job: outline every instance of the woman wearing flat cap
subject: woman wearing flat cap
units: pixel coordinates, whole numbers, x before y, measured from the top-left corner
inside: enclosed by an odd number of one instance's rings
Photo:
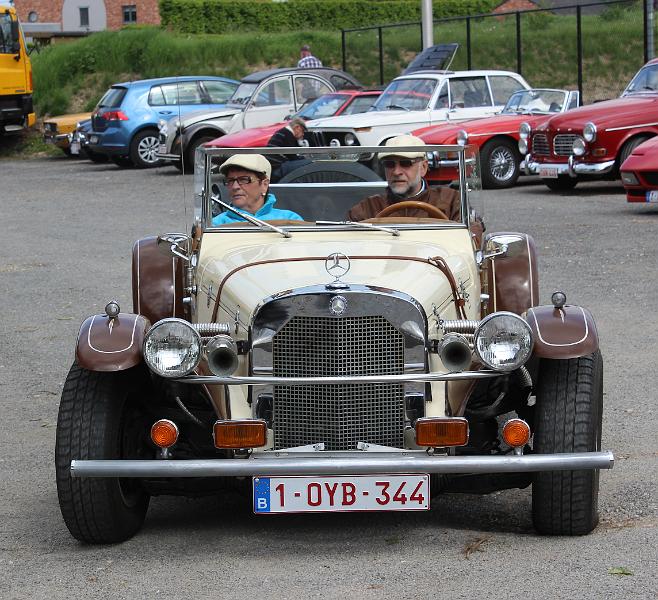
[[[271,165],[265,157],[259,154],[238,154],[231,157],[220,166],[220,171],[226,178],[226,184],[229,194],[230,204],[241,212],[262,220],[303,220],[301,216],[292,211],[275,208],[276,198],[269,190],[271,171]],[[212,225],[215,226],[227,223],[245,221],[240,215],[228,210],[212,219]]]

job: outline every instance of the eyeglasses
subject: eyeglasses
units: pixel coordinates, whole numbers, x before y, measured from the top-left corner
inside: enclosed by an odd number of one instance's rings
[[[225,182],[227,187],[231,187],[236,182],[241,186],[250,184],[254,181],[260,181],[262,180],[249,176],[239,176],[237,177],[232,177],[226,178]]]
[[[423,159],[420,158],[413,159],[401,159],[397,160],[393,159],[387,159],[382,161],[383,166],[387,169],[391,169],[395,168],[396,164],[399,164],[401,167],[406,169],[411,167],[414,164]]]

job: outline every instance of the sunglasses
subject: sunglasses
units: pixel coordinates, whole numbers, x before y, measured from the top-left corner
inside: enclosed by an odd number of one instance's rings
[[[392,159],[386,159],[382,161],[383,166],[387,169],[392,169],[398,164],[403,168],[410,168],[414,164],[423,159],[419,158],[416,158],[414,159],[402,159],[398,160]]]
[[[262,181],[262,180],[254,177],[248,176],[241,176],[237,177],[232,177],[226,178],[225,182],[227,187],[231,187],[236,182],[241,186],[250,184],[255,181]]]

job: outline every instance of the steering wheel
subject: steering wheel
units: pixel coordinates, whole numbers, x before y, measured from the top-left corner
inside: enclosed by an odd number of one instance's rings
[[[448,216],[439,208],[426,202],[411,200],[406,201],[402,201],[388,206],[378,213],[374,218],[379,218],[389,216],[402,210],[409,209],[416,209],[425,211],[430,217],[446,220],[450,220]]]

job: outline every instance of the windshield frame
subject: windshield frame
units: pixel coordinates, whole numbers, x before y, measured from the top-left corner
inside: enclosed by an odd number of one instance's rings
[[[200,147],[195,158],[194,195],[194,222],[205,232],[263,232],[258,227],[248,228],[242,225],[232,226],[226,224],[221,226],[212,226],[212,188],[214,183],[212,170],[218,157],[223,158],[237,154],[298,154],[328,156],[333,160],[338,160],[340,156],[351,156],[351,161],[357,162],[353,147],[317,147],[301,148],[266,147],[256,148],[215,148]],[[467,180],[466,172],[467,161],[477,161],[477,150],[475,146],[450,145],[428,145],[423,148],[431,158],[445,152],[454,152],[458,154],[459,170],[459,187],[461,215],[461,222],[445,221],[434,223],[399,223],[391,222],[389,226],[399,230],[439,230],[469,228],[471,221],[471,207],[469,201],[469,190],[477,191],[478,185],[473,183],[472,179]],[[285,225],[285,231],[354,231],[354,228],[347,225],[326,225],[320,226],[304,222],[304,224]],[[366,182],[355,183],[299,184],[309,188],[318,187],[345,187],[366,186]],[[359,147],[359,154],[376,154],[382,147]],[[419,146],[412,147],[400,147],[400,151],[418,151]],[[270,184],[273,191],[282,186],[278,184]],[[475,170],[479,179],[479,163]],[[381,188],[385,189],[386,185],[383,180]]]
[[[433,87],[423,108],[407,108],[400,104],[394,102],[387,105],[390,106],[401,106],[401,110],[413,112],[429,110],[438,87],[442,80],[431,77],[407,77],[393,80],[383,91],[369,110],[375,112],[386,112],[397,109],[391,109],[384,105],[388,96],[392,97],[396,94],[400,94],[399,87],[414,84],[420,86],[425,83],[430,83]],[[403,90],[408,95],[413,89]]]
[[[633,77],[620,96],[623,97],[634,95],[654,94],[658,94],[658,88],[634,90],[633,87],[634,82],[640,78],[645,73],[651,71],[658,71],[658,63],[644,65]]]
[[[556,112],[537,110],[532,111],[531,109],[524,113],[518,112],[518,109],[511,109],[507,113],[509,104],[515,96],[526,94],[535,93],[539,95],[546,92],[562,95],[563,99],[558,112],[564,112],[565,108],[568,104],[570,100],[570,95],[569,90],[548,88],[532,88],[519,90],[511,94],[500,114],[507,114],[511,115],[518,114],[557,114]]]
[[[253,82],[240,82],[238,86],[233,93],[226,103],[227,106],[232,106],[236,107],[245,108],[249,104],[258,88],[261,83]],[[251,87],[251,92],[242,103],[234,100],[241,88],[248,88]]]

